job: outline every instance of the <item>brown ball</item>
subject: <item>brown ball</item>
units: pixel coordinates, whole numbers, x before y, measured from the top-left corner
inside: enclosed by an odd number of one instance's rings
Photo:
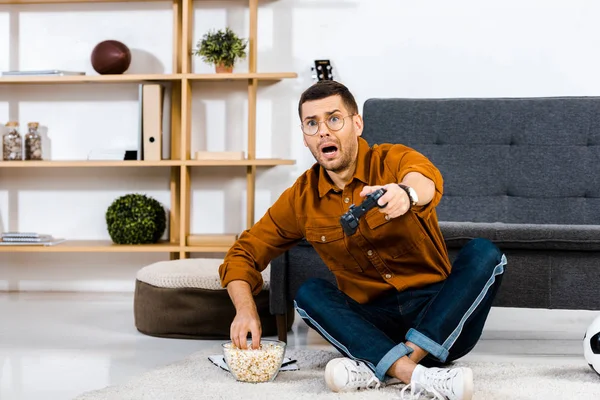
[[[91,62],[94,70],[100,74],[122,74],[129,68],[131,61],[131,53],[128,47],[124,44],[115,40],[106,40],[96,45],[91,54]]]

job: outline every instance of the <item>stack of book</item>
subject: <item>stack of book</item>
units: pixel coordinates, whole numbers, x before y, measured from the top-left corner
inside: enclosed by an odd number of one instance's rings
[[[57,244],[65,241],[65,239],[55,239],[52,235],[35,233],[36,232],[7,232],[0,235],[0,245],[43,245],[48,246]]]

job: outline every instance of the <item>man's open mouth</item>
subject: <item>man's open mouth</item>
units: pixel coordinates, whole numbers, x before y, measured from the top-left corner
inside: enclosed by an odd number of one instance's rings
[[[327,155],[331,155],[336,152],[337,152],[338,149],[337,146],[331,145],[333,146],[326,146],[322,148],[322,152]]]

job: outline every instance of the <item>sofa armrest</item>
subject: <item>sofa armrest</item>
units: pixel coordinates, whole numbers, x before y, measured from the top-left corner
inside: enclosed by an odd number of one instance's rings
[[[287,283],[288,259],[289,254],[287,250],[286,252],[271,261],[269,288],[270,294],[270,310],[271,314],[285,314],[287,307],[286,293]]]
[[[595,252],[600,251],[600,225],[577,225],[539,224],[493,223],[455,222],[441,221],[440,227],[448,248],[460,248],[473,238],[485,238],[493,242],[503,249],[547,250],[570,251],[590,251]]]
[[[270,295],[270,309],[272,314],[278,314],[285,313],[286,302],[292,302],[300,286],[309,278],[320,278],[325,279],[335,284],[336,281],[334,276],[311,245],[305,240],[302,241],[271,262]]]

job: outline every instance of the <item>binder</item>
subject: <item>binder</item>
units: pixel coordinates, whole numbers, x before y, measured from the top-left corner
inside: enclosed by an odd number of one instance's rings
[[[159,84],[144,84],[142,88],[142,146],[143,160],[154,161],[162,160],[162,141],[163,113],[163,87]]]

